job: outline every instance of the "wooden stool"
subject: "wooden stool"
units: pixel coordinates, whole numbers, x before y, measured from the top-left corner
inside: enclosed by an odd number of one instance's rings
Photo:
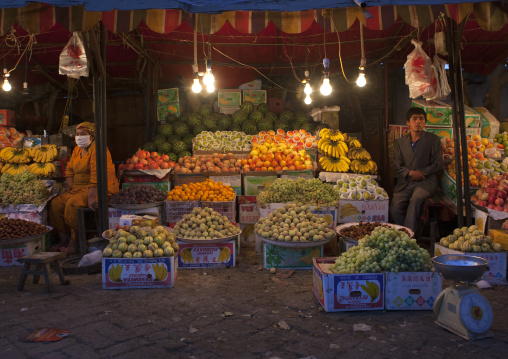
[[[51,292],[51,282],[49,274],[51,264],[55,265],[61,284],[64,285],[71,283],[65,280],[63,274],[61,267],[60,260],[66,257],[66,253],[58,252],[40,252],[17,259],[19,263],[24,263],[23,269],[18,283],[17,290],[22,291],[24,287],[27,277],[30,274],[34,275],[33,281],[34,285],[38,283],[41,275],[44,275],[47,293]],[[32,263],[35,264],[35,270],[30,270]]]

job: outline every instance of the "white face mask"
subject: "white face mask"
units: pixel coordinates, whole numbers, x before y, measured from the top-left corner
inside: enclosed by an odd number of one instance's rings
[[[75,136],[75,140],[77,145],[81,148],[86,148],[90,145],[91,141],[90,135],[84,135],[82,136]]]

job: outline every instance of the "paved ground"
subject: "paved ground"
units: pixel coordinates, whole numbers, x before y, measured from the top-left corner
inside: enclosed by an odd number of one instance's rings
[[[275,275],[266,270],[260,270],[259,259],[251,250],[243,249],[238,266],[233,268],[208,270],[195,269],[179,271],[174,289],[146,289],[111,291],[102,289],[100,274],[68,276],[72,283],[67,286],[55,285],[55,292],[49,294],[43,291],[43,283],[36,285],[27,282],[24,292],[17,292],[16,287],[21,267],[0,267],[0,336],[1,358],[51,358],[240,358],[356,358],[506,358],[508,354],[508,287],[496,287],[482,292],[492,305],[494,312],[493,338],[468,342],[434,324],[434,312],[389,312],[385,311],[328,313],[323,311],[312,293],[312,271],[297,271],[286,279],[282,271]],[[20,339],[40,327],[53,327],[71,330],[70,336],[56,343],[26,343]],[[354,331],[353,326],[360,323],[368,325],[371,329],[365,332]],[[281,320],[288,324],[290,330],[284,330],[278,324]]]

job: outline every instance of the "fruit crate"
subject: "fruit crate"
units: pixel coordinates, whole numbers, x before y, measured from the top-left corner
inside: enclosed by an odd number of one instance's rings
[[[201,201],[200,204],[201,207],[207,207],[211,208],[215,211],[227,217],[230,222],[236,222],[236,197],[231,201]]]
[[[197,183],[204,182],[207,178],[208,180],[208,175],[204,173],[199,173],[201,174],[174,174],[174,178],[173,179],[174,183],[174,187],[184,185],[182,184]]]
[[[183,215],[191,213],[194,208],[200,206],[200,201],[165,201],[166,217],[166,221],[170,223],[176,223],[182,219]]]

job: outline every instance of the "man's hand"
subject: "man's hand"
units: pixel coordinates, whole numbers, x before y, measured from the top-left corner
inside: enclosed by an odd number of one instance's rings
[[[417,182],[425,180],[426,177],[424,173],[420,171],[416,171],[412,170],[409,173],[410,178],[411,176],[411,181],[415,181]]]

